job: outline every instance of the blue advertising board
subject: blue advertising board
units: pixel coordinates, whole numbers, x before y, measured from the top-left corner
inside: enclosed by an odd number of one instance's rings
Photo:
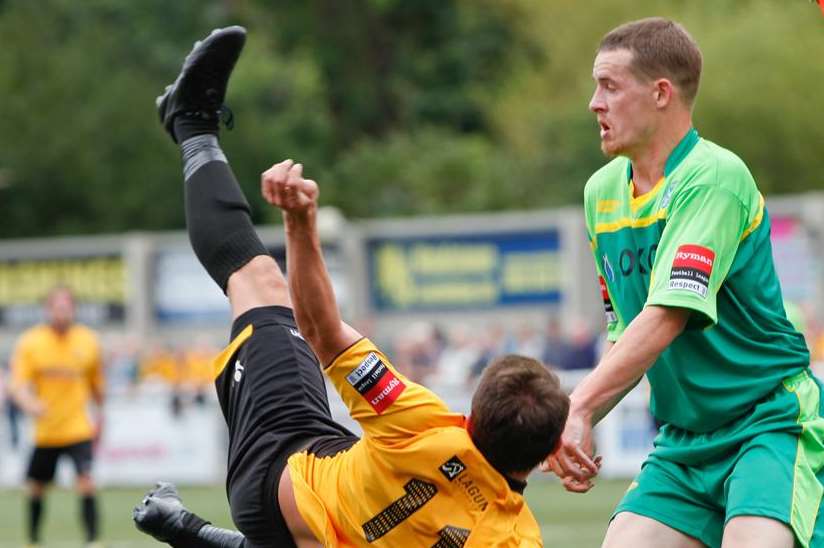
[[[535,231],[501,232],[486,234],[477,234],[369,239],[367,243],[369,266],[371,307],[377,311],[413,311],[471,309],[516,305],[535,305],[560,302],[561,296],[561,279],[558,229],[547,229]]]
[[[222,291],[208,275],[198,261],[192,250],[184,246],[160,249],[154,254],[152,283],[154,319],[160,324],[200,324],[213,325],[228,324],[231,320],[230,308],[228,300]],[[339,304],[342,308],[346,306],[348,298],[347,286],[341,273],[338,247],[324,245],[323,250]],[[286,271],[286,248],[282,246],[267,246],[269,251],[284,272]]]

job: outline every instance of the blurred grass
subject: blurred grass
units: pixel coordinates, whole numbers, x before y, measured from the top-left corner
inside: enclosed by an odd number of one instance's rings
[[[541,526],[545,544],[554,548],[594,548],[600,546],[610,513],[628,484],[628,480],[600,482],[593,491],[585,495],[565,493],[557,482],[534,476],[527,491],[527,498],[531,508]],[[105,489],[100,492],[101,524],[105,545],[110,548],[148,548],[161,546],[133,528],[130,509],[142,498],[145,489]],[[55,488],[49,494],[45,508],[42,548],[81,547],[83,535],[78,516],[79,512],[77,497],[70,491]],[[182,499],[189,508],[218,526],[232,527],[223,486],[181,488]],[[18,490],[0,491],[0,548],[17,547],[23,545],[24,529],[24,494]]]

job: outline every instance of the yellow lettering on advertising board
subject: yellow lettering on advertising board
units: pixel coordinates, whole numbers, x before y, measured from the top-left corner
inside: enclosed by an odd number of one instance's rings
[[[560,289],[560,279],[557,254],[550,252],[538,252],[536,253],[512,253],[505,256],[502,272],[502,282],[505,294],[544,293]]]
[[[498,251],[495,245],[488,244],[433,244],[421,243],[412,246],[409,253],[409,265],[416,274],[448,274],[452,275],[467,274],[488,273],[494,269],[498,260]]]
[[[485,306],[492,305],[509,296],[545,294],[560,290],[560,277],[557,253],[553,251],[513,252],[501,254],[494,243],[451,243],[417,243],[407,246],[396,243],[385,243],[378,247],[374,256],[377,288],[384,300],[392,307],[401,309],[417,306]]]
[[[88,258],[54,259],[40,259],[0,262],[0,306],[27,304],[40,302],[55,285],[66,285],[73,290],[80,301],[125,304],[126,278],[125,266],[121,257],[92,257]]]

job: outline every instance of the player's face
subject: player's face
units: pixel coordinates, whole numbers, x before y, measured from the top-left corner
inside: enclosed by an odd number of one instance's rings
[[[49,323],[57,329],[64,329],[70,325],[74,321],[75,308],[73,296],[69,291],[61,290],[56,290],[49,298],[46,304],[46,309],[48,317]]]
[[[654,83],[640,80],[631,70],[632,54],[628,49],[599,51],[594,62],[593,77],[596,83],[596,88],[589,105],[589,109],[596,114],[600,129],[601,149],[608,156],[626,155],[631,157],[646,146],[654,132],[656,107]]]

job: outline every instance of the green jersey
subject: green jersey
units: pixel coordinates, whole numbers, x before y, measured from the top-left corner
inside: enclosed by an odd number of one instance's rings
[[[635,198],[630,161],[622,156],[613,160],[590,177],[585,190],[586,221],[607,314],[608,338],[614,342],[646,304],[688,308],[692,311],[686,330],[673,341],[647,373],[652,388],[651,411],[658,420],[692,432],[709,432],[745,414],[755,403],[774,391],[783,379],[809,366],[809,354],[803,339],[787,319],[772,258],[769,221],[764,202],[747,167],[736,155],[703,138],[692,128],[666,161],[664,177],[648,192]]]

